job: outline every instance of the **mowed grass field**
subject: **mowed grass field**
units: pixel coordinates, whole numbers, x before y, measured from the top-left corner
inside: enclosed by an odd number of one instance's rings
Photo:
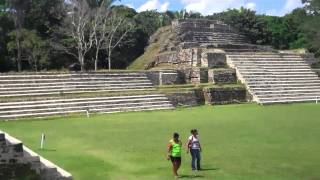
[[[196,127],[199,131],[203,148],[202,159],[204,171],[199,172],[197,177],[192,177],[189,155],[184,152],[181,170],[182,179],[204,179],[208,180],[219,179],[228,180],[239,179],[248,180],[252,179],[279,180],[316,180],[320,179],[320,105],[312,104],[303,104],[262,106],[250,104],[246,105],[206,106],[191,108],[186,108],[170,111],[141,112],[104,115],[99,115],[89,118],[84,117],[62,118],[47,120],[39,120],[7,122],[0,122],[0,129],[20,139],[29,147],[73,174],[75,180],[172,180],[171,163],[165,160],[166,146],[173,132],[179,132],[184,143],[191,129]],[[45,151],[38,148],[41,132],[46,132],[47,142]]]

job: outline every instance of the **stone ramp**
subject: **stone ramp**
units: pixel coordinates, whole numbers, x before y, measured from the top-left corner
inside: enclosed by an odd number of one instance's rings
[[[56,165],[44,158],[37,154],[27,147],[23,145],[23,143],[15,138],[4,132],[0,131],[0,166],[2,165],[19,164],[28,165],[41,179],[46,180],[71,180],[73,179],[71,174]],[[1,173],[0,178],[1,180]]]
[[[236,68],[239,79],[246,85],[248,90],[253,95],[253,100],[261,104],[283,103],[300,102],[316,102],[320,97],[320,80],[316,73],[311,70],[310,63],[314,58],[303,55],[290,53],[283,54],[279,53],[264,52],[266,53],[227,53],[227,61],[230,67]]]

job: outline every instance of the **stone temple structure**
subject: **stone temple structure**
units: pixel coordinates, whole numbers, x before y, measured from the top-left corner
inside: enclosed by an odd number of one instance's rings
[[[312,54],[304,53],[298,53],[291,51],[279,51],[267,46],[262,46],[251,44],[246,37],[228,25],[220,21],[206,20],[187,20],[177,20],[172,23],[171,35],[167,43],[162,46],[160,51],[152,63],[148,65],[149,68],[156,67],[171,67],[177,69],[182,70],[191,82],[211,82],[215,80],[214,76],[225,77],[221,79],[234,79],[232,74],[236,74],[239,81],[246,85],[248,91],[252,96],[253,101],[261,104],[317,101],[320,96],[320,80],[317,74],[311,70],[311,66],[316,60]],[[217,74],[213,74],[215,68],[227,68]]]

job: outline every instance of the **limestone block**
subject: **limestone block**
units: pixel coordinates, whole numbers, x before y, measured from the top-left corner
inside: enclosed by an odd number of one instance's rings
[[[247,100],[247,96],[246,98],[247,92],[245,88],[208,88],[204,89],[204,96],[207,104],[228,104],[233,103],[246,102]]]
[[[195,89],[187,92],[178,92],[170,93],[166,94],[168,98],[175,107],[182,106],[195,106],[202,105],[205,103],[203,93],[203,91],[199,89]]]
[[[209,70],[208,71],[208,76],[209,82],[211,82],[215,84],[233,84],[237,82],[237,80],[236,71],[233,69],[211,69]]]
[[[189,68],[187,69],[181,70],[182,74],[183,73],[186,80],[186,82],[191,83],[197,84],[202,83],[207,83],[208,81],[208,69],[204,68]]]

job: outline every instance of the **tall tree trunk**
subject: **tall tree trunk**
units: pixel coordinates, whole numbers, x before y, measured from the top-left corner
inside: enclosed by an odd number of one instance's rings
[[[22,62],[21,64],[22,60],[21,61],[22,57],[22,51],[21,46],[20,33],[17,32],[20,30],[17,30],[16,40],[17,50],[17,61],[16,59],[17,63],[17,68],[18,72],[21,72],[22,68]]]
[[[94,66],[96,72],[98,69],[98,60],[99,50],[96,50],[95,58],[94,63],[95,68]]]
[[[110,71],[112,67],[111,66],[111,57],[112,53],[110,49],[108,52],[108,68]]]

